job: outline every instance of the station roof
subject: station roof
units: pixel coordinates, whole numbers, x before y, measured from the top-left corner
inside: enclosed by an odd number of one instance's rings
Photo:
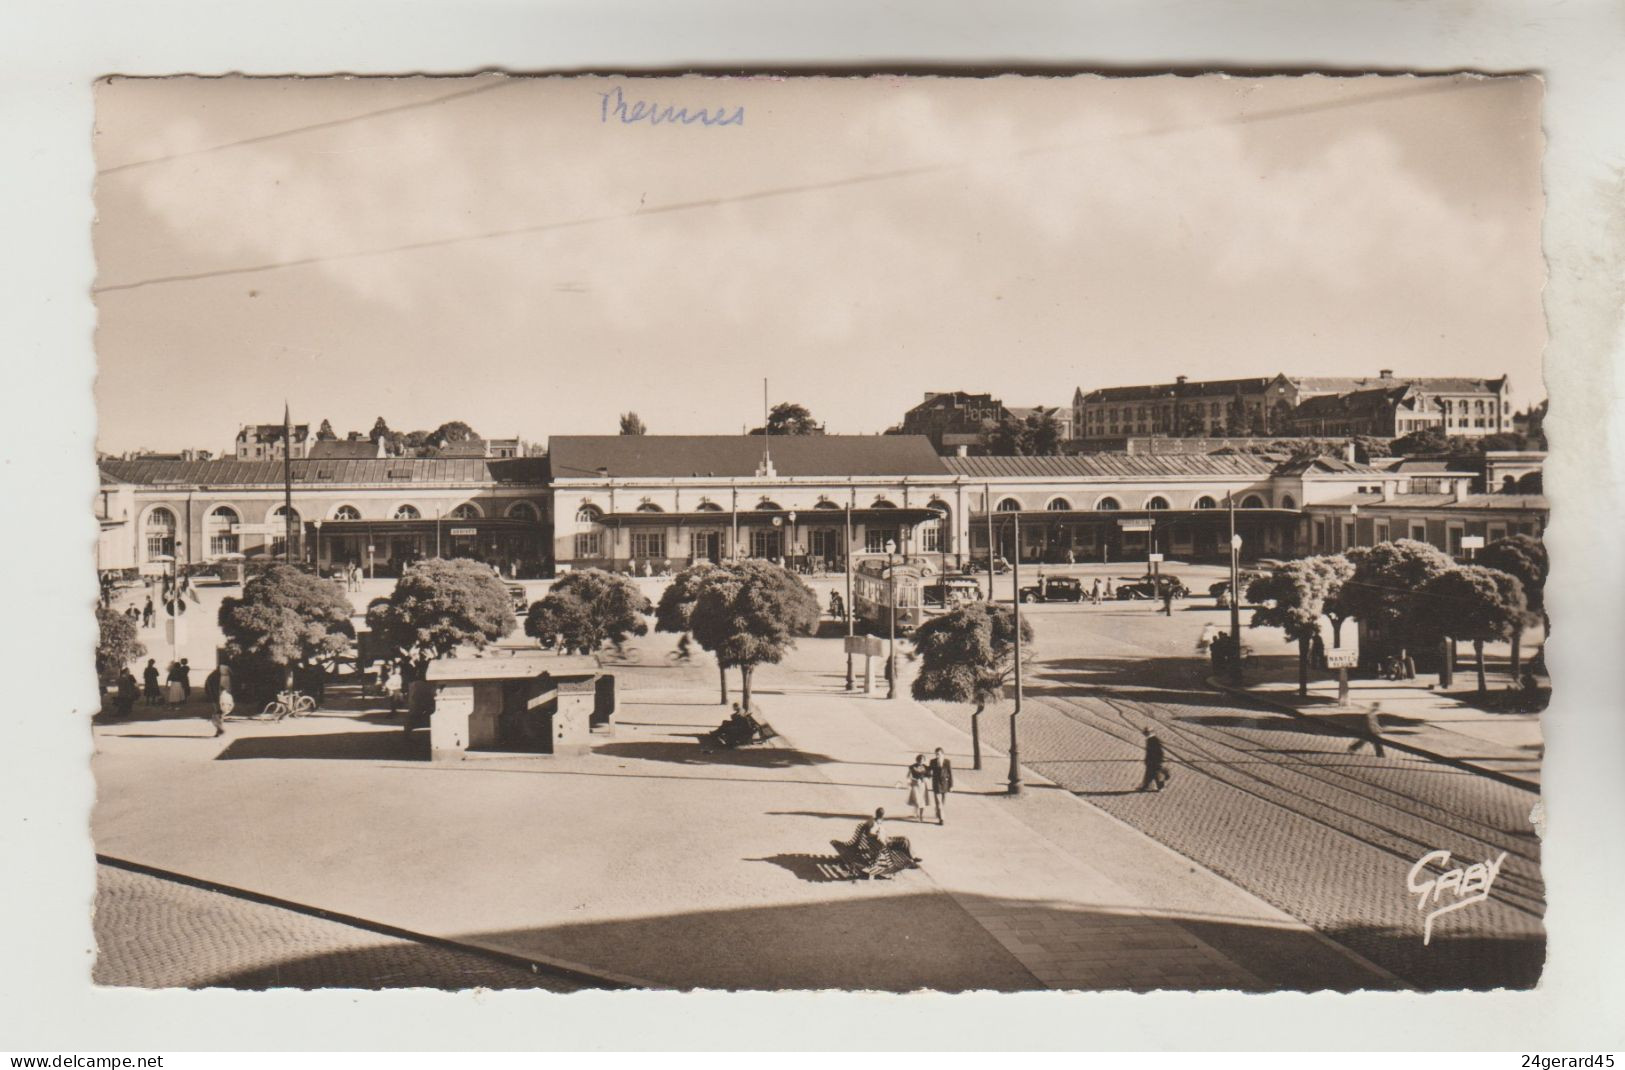
[[[1276,461],[1252,454],[1168,454],[1092,453],[1060,456],[975,456],[942,458],[943,463],[951,473],[979,479],[1037,478],[1106,480],[1163,477],[1231,476],[1264,478],[1272,474]]]
[[[1549,510],[1548,499],[1543,495],[1503,494],[1471,494],[1458,502],[1453,494],[1396,494],[1385,500],[1380,494],[1352,494],[1306,504],[1305,509],[1361,507],[1414,509],[1419,508],[1434,509],[1447,507],[1482,510],[1536,512]]]
[[[380,459],[296,459],[290,462],[293,483],[303,486],[411,483],[502,483],[540,485],[545,482],[546,462],[541,458],[384,458]],[[222,460],[181,461],[144,458],[129,461],[105,460],[100,463],[101,475],[117,482],[145,485],[205,486],[246,485],[282,485],[284,463],[279,460],[257,461]]]
[[[754,477],[762,461],[765,445],[770,450],[775,473],[781,477],[948,476],[928,437],[915,435],[776,435],[772,436],[670,435],[601,435],[597,436],[552,436],[549,445],[550,472],[554,479],[601,478],[603,468],[610,478]]]

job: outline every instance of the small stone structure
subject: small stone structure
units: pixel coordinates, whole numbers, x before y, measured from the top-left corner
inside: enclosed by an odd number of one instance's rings
[[[552,754],[579,754],[588,751],[592,732],[612,733],[616,702],[613,677],[603,675],[595,657],[536,653],[494,657],[441,659],[430,663],[425,678],[434,691],[434,711],[430,721],[430,750],[434,761],[463,760],[472,752]]]

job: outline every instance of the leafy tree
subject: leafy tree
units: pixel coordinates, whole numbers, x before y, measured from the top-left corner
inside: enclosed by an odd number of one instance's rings
[[[1257,606],[1252,617],[1251,627],[1272,626],[1282,628],[1288,639],[1299,643],[1299,695],[1307,695],[1311,641],[1318,630],[1319,618],[1326,613],[1327,602],[1335,599],[1342,586],[1354,573],[1354,566],[1340,554],[1296,560],[1252,581],[1247,588],[1246,597]]]
[[[1540,470],[1527,473],[1519,478],[1515,486],[1518,494],[1543,494],[1543,474]]]
[[[690,614],[690,629],[696,641],[716,657],[720,665],[740,668],[742,702],[747,711],[750,707],[752,674],[757,664],[776,663],[794,646],[795,636],[810,635],[816,628],[821,610],[814,592],[797,576],[763,560],[751,559],[717,568],[719,575],[705,579]]]
[[[1524,595],[1528,613],[1514,625],[1511,637],[1511,670],[1515,677],[1521,671],[1521,642],[1524,629],[1531,623],[1545,621],[1544,588],[1549,567],[1548,553],[1541,540],[1529,535],[1519,534],[1496,540],[1475,555],[1475,563],[1513,576],[1519,581]]]
[[[1063,437],[1062,429],[1055,408],[1040,408],[1021,419],[1008,415],[983,434],[983,443],[990,454],[1002,456],[1053,455],[1060,453]]]
[[[637,413],[629,411],[620,415],[619,422],[621,435],[647,435],[647,428]]]
[[[445,657],[464,644],[481,647],[512,632],[516,622],[507,588],[485,565],[471,560],[431,558],[408,564],[387,603],[368,610],[368,626],[402,652],[418,652],[420,657]]]
[[[466,422],[458,420],[444,423],[427,436],[430,443],[437,446],[476,440],[482,437]]]
[[[336,582],[321,578],[294,566],[274,562],[245,584],[241,598],[226,597],[219,608],[218,623],[226,638],[227,660],[255,663],[264,670],[280,670],[285,686],[292,686],[294,669],[305,668],[345,651],[352,634],[350,602]]]
[[[1441,429],[1434,428],[1424,428],[1394,439],[1390,444],[1391,456],[1408,456],[1444,453],[1450,449],[1450,440]]]
[[[703,560],[679,572],[665,589],[655,610],[656,631],[687,635],[691,631],[693,610],[705,585],[726,576],[724,569]],[[722,705],[728,703],[727,665],[718,658]]]
[[[648,630],[644,617],[653,611],[653,606],[631,578],[594,568],[569,573],[554,583],[546,597],[532,605],[525,622],[525,633],[532,636],[560,635],[566,648],[588,652],[598,651],[606,641],[619,647],[629,635],[645,635]]]
[[[915,699],[975,703],[972,719],[973,752],[976,768],[981,768],[979,718],[986,705],[1002,697],[1004,685],[1015,669],[1015,616],[1009,608],[978,601],[925,621],[916,631],[913,642],[922,665],[910,688]],[[1021,644],[1030,645],[1034,636],[1030,620],[1021,620]]]
[[[393,433],[382,416],[378,416],[368,436],[375,443],[380,441],[389,442]]]
[[[333,429],[329,420],[324,418],[321,423],[316,436],[318,441],[333,441],[337,439],[337,436]]]
[[[1452,639],[1471,641],[1476,656],[1477,691],[1482,694],[1487,690],[1483,647],[1486,641],[1508,637],[1528,612],[1521,582],[1509,574],[1477,565],[1465,565],[1434,575],[1421,590],[1423,611],[1438,632]]]
[[[776,405],[770,410],[765,427],[754,428],[749,434],[756,435],[816,435],[824,433],[824,426],[816,422],[808,409],[797,403],[784,402]]]
[[[98,677],[106,681],[116,676],[121,668],[146,655],[146,648],[139,640],[136,624],[124,614],[103,606],[98,606],[96,612],[99,634],[95,660]]]
[[[1431,579],[1455,567],[1449,557],[1427,543],[1405,539],[1350,549],[1345,556],[1355,569],[1329,602],[1327,610],[1342,618],[1354,617],[1374,629],[1390,643],[1419,649],[1439,641],[1440,634],[1422,611],[1421,591]]]

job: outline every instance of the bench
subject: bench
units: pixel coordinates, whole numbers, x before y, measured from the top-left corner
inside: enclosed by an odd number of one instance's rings
[[[886,879],[900,871],[919,867],[919,861],[913,857],[907,839],[895,836],[877,848],[867,833],[867,821],[858,825],[851,837],[846,841],[832,840],[831,844],[842,866],[853,879]]]

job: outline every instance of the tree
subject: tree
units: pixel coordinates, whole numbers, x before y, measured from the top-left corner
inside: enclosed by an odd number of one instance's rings
[[[146,655],[147,651],[144,645],[139,641],[137,627],[129,617],[108,607],[98,605],[96,612],[99,634],[95,660],[98,677],[105,681],[116,677],[120,669]]]
[[[337,436],[333,429],[329,420],[324,418],[321,423],[316,436],[318,441],[333,441],[337,439]]]
[[[1518,479],[1515,485],[1516,492],[1520,494],[1543,494],[1543,473],[1537,470],[1525,474]]]
[[[569,573],[554,583],[546,597],[531,606],[525,622],[525,633],[536,637],[559,635],[566,648],[589,653],[599,650],[607,640],[618,648],[629,635],[645,635],[648,630],[644,617],[653,611],[653,606],[631,578],[597,569],[586,569]]]
[[[756,435],[820,435],[825,433],[823,425],[816,422],[808,409],[797,403],[784,402],[776,405],[770,410],[765,427],[754,428],[749,434]]]
[[[636,413],[630,411],[619,415],[620,435],[644,435],[648,432],[646,426]]]
[[[1390,444],[1391,456],[1410,456],[1443,453],[1450,449],[1450,440],[1441,429],[1434,428],[1424,428],[1394,439]]]
[[[1015,670],[1015,617],[1010,609],[986,602],[975,602],[928,620],[915,631],[914,646],[922,665],[910,689],[915,699],[975,703],[972,719],[974,768],[981,768],[979,718],[987,705],[1003,696],[1004,683]],[[1030,620],[1021,620],[1021,643],[1028,646],[1034,638]]]
[[[1542,542],[1533,536],[1520,534],[1496,540],[1477,553],[1474,563],[1511,575],[1518,580],[1522,588],[1528,613],[1514,625],[1511,637],[1511,670],[1515,677],[1521,671],[1521,642],[1524,629],[1531,623],[1545,621],[1544,588],[1549,566],[1548,554]]]
[[[389,443],[392,433],[384,418],[380,415],[376,420],[368,436],[370,440],[376,443],[380,441]]]
[[[335,580],[324,579],[287,564],[272,563],[245,584],[241,598],[224,598],[217,620],[226,640],[227,660],[255,664],[270,675],[272,669],[280,672],[285,687],[292,687],[294,669],[305,668],[344,652],[353,634],[351,604]]]
[[[1289,640],[1298,642],[1299,651],[1299,694],[1307,696],[1311,640],[1318,631],[1320,617],[1326,613],[1327,602],[1335,599],[1342,586],[1354,573],[1354,566],[1341,555],[1307,558],[1289,562],[1266,575],[1254,579],[1247,587],[1246,597],[1257,606],[1251,621],[1251,627],[1272,626],[1281,628]]]
[[[1327,607],[1339,617],[1354,617],[1400,648],[1413,647],[1420,649],[1439,640],[1442,634],[1434,628],[1432,619],[1422,612],[1421,592],[1431,579],[1455,567],[1450,558],[1429,544],[1407,539],[1350,549],[1345,556],[1355,568]],[[1442,681],[1448,674],[1448,658],[1440,677]]]
[[[1477,690],[1481,695],[1487,690],[1483,648],[1485,641],[1508,637],[1528,611],[1521,582],[1509,574],[1477,565],[1463,565],[1438,574],[1431,578],[1421,591],[1423,611],[1438,632],[1452,639],[1472,641],[1476,660]]]
[[[663,592],[655,611],[657,631],[687,635],[691,630],[693,609],[705,584],[724,576],[724,570],[704,560],[679,572]],[[722,705],[728,703],[727,666],[718,658]]]
[[[516,624],[510,597],[505,585],[484,565],[473,560],[430,558],[407,565],[387,603],[368,610],[368,626],[403,653],[417,652],[422,657],[445,657],[465,643],[479,648],[510,633]]]
[[[1023,418],[1006,416],[982,435],[985,447],[990,454],[1001,456],[1054,455],[1060,452],[1063,436],[1056,409],[1040,407]]]
[[[444,423],[427,436],[429,442],[436,446],[443,446],[449,444],[476,440],[482,437],[466,422],[458,420]]]
[[[740,669],[742,704],[750,710],[752,673],[757,665],[778,662],[794,645],[795,637],[812,634],[819,620],[820,608],[814,592],[796,575],[763,560],[750,559],[718,568],[719,575],[705,579],[690,614],[690,629],[696,641],[724,666],[736,666]]]

